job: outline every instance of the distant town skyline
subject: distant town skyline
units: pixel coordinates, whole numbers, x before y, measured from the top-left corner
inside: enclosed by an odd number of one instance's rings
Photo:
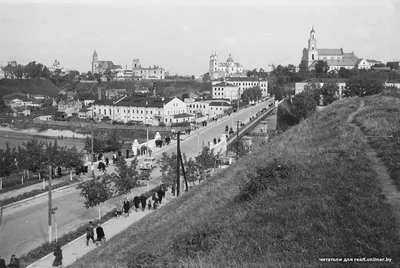
[[[50,67],[57,58],[65,69],[75,69],[81,72],[91,71],[93,51],[97,51],[100,60],[108,60],[123,67],[132,68],[132,60],[138,58],[144,66],[155,65],[162,66],[165,70],[182,75],[200,75],[208,72],[210,54],[217,52],[219,61],[224,62],[231,53],[234,60],[241,63],[244,69],[264,68],[268,70],[271,63],[276,65],[299,64],[302,56],[302,50],[307,47],[310,30],[314,26],[316,37],[320,48],[341,48],[349,52],[354,51],[358,57],[379,60],[385,62],[400,58],[400,17],[400,0],[357,0],[349,1],[305,0],[301,1],[289,0],[272,1],[268,0],[226,1],[219,0],[187,1],[172,0],[168,1],[156,0],[121,1],[97,0],[73,1],[57,0],[0,0],[0,31],[2,38],[0,45],[0,66],[6,65],[8,61],[15,60],[22,65],[34,60]]]

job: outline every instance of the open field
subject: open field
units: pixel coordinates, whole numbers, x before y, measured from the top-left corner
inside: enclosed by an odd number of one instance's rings
[[[382,194],[380,181],[365,151],[365,144],[361,141],[364,134],[353,124],[346,122],[347,117],[360,106],[361,98],[353,98],[334,103],[281,135],[274,138],[269,144],[250,155],[239,160],[235,165],[220,172],[181,197],[170,202],[165,207],[147,216],[97,249],[76,262],[72,267],[140,267],[215,267],[342,267],[344,262],[327,262],[322,258],[384,258],[385,262],[351,262],[349,267],[398,267],[400,260],[399,229],[391,208]],[[380,113],[379,117],[386,118],[387,113]],[[365,105],[368,110],[370,104],[366,98]]]
[[[25,142],[33,137],[39,138],[38,140],[46,142],[54,142],[54,139],[57,139],[57,137],[46,136],[36,135],[25,133],[21,133],[9,131],[0,131],[0,148],[5,149],[6,147],[6,143],[10,143],[9,144],[11,148],[15,147],[22,146],[23,142]],[[81,139],[75,138],[76,139],[69,138],[65,138],[62,140],[57,140],[59,146],[66,146],[69,148],[76,147],[79,151],[83,149],[85,144],[85,139]]]

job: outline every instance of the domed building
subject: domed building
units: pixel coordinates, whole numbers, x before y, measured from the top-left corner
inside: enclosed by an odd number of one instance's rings
[[[216,79],[226,77],[239,77],[246,76],[242,65],[238,63],[235,63],[234,59],[233,59],[231,54],[229,54],[229,56],[225,63],[223,62],[218,62],[218,57],[216,53],[214,53],[210,56],[209,73],[211,79]]]

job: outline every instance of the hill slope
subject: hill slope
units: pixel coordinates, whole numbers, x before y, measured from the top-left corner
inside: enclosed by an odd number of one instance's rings
[[[172,200],[161,209],[150,214],[128,229],[76,262],[72,267],[141,267],[318,267],[341,267],[344,263],[326,262],[321,258],[392,258],[392,262],[379,263],[387,267],[397,267],[400,258],[399,229],[392,211],[381,191],[381,185],[364,150],[364,145],[361,138],[364,134],[354,125],[346,121],[350,114],[356,111],[361,101],[358,97],[335,103],[277,137],[263,148],[240,160],[233,166],[222,171],[177,199]],[[378,263],[351,262],[351,267],[376,267]]]
[[[60,89],[55,86],[50,80],[44,79],[45,80],[39,79],[26,79],[22,80],[10,79],[2,79],[0,82],[0,93],[5,96],[11,94],[15,93],[34,94],[38,94],[52,97],[57,95]]]

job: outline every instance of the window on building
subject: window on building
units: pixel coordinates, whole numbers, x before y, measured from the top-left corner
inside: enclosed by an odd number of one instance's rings
[[[141,114],[143,114],[143,110],[141,110]]]
[[[312,54],[312,60],[314,60],[314,54]]]
[[[104,115],[106,115],[106,109],[104,109]]]

